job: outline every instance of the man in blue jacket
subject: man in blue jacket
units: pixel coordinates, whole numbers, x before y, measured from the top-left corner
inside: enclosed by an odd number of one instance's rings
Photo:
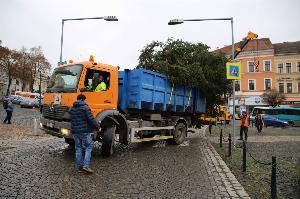
[[[4,108],[5,109],[7,114],[5,120],[2,122],[4,123],[8,122],[8,124],[11,124],[11,120],[13,111],[13,106],[12,102],[9,98],[3,103],[5,103]]]
[[[77,96],[77,101],[74,102],[73,106],[70,111],[71,117],[71,129],[75,143],[76,155],[76,165],[78,168],[80,173],[81,172],[85,172],[89,174],[93,174],[93,170],[90,167],[91,156],[92,146],[92,142],[91,133],[93,128],[97,129],[101,129],[99,125],[95,120],[88,105],[85,102],[86,97],[82,94],[81,94]],[[85,153],[83,158],[82,156],[82,143],[84,144],[85,148]]]

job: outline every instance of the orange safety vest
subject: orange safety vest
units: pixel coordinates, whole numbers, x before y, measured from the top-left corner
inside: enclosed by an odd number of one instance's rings
[[[249,117],[248,113],[246,119],[244,123],[244,127],[248,127],[249,125],[249,119],[250,115]],[[241,118],[240,122],[240,126],[242,126],[242,119],[244,118]]]

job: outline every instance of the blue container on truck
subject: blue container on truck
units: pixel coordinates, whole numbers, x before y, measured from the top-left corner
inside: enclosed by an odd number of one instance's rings
[[[118,100],[119,107],[125,112],[131,109],[151,111],[158,112],[173,112],[178,113],[182,112],[195,113],[201,113],[205,112],[206,100],[198,88],[190,88],[186,86],[180,85],[175,85],[171,83],[165,75],[143,69],[137,69],[129,70],[127,69],[123,71],[119,71],[118,94],[119,97]]]

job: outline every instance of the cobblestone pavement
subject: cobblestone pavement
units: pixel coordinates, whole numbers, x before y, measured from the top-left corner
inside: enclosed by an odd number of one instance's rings
[[[92,157],[92,166],[95,173],[89,176],[78,173],[74,166],[74,150],[68,148],[62,139],[51,137],[28,137],[24,139],[10,139],[0,140],[0,198],[152,198],[250,198],[211,145],[206,139],[202,130],[189,136],[186,142],[179,146],[166,144],[165,142],[153,142],[134,144],[127,146],[117,145],[116,153],[111,158],[103,158],[100,154],[100,143],[94,143]]]

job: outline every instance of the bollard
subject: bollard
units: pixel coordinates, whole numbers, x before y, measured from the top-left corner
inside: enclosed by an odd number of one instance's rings
[[[272,156],[272,167],[271,182],[271,199],[277,199],[276,181],[276,157],[274,156]]]
[[[228,155],[228,157],[231,157],[231,152],[232,148],[231,143],[231,134],[229,133],[228,141],[229,141]]]
[[[35,117],[33,120],[33,134],[36,135],[37,135],[37,122]]]
[[[220,135],[220,148],[222,148],[222,145],[223,133],[221,128]]]
[[[209,125],[209,132],[211,136],[212,126],[212,122],[210,120]]]
[[[300,157],[298,160],[298,192],[300,198]]]
[[[244,140],[243,143],[243,172],[246,172],[246,144]]]

